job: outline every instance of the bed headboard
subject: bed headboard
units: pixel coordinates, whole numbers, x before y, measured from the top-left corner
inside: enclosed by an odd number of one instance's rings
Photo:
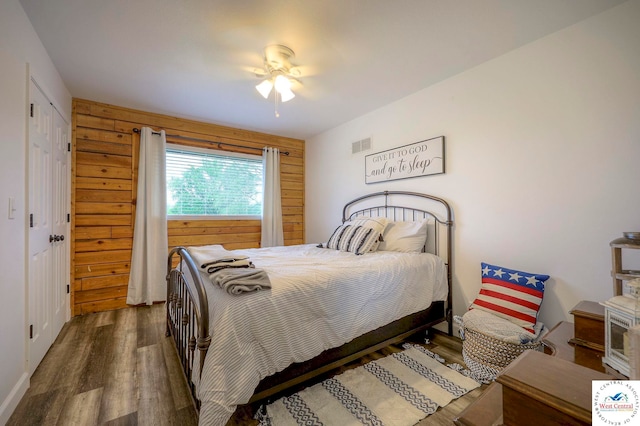
[[[403,191],[383,191],[362,196],[346,203],[343,209],[342,222],[359,217],[384,217],[394,221],[414,221],[428,219],[427,239],[424,250],[439,256],[444,260],[447,266],[448,297],[447,304],[447,319],[451,335],[452,297],[452,233],[453,219],[451,206],[444,199],[427,194]]]
[[[343,207],[342,222],[359,217],[384,217],[394,221],[414,221],[427,219],[429,224],[428,235],[424,250],[442,257],[447,263],[450,259],[449,241],[452,224],[452,212],[448,203],[443,199],[423,193],[400,191],[385,191],[370,194],[360,197],[349,202]]]

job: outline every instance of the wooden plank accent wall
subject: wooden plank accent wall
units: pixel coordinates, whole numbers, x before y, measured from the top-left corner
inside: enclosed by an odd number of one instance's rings
[[[156,130],[163,129],[169,134],[260,148],[270,146],[291,152],[289,156],[281,155],[281,182],[284,236],[286,245],[300,244],[304,243],[304,141],[155,114],[74,98],[72,122],[72,204],[71,237],[71,299],[73,316],[125,307],[130,265],[135,213],[139,143],[139,135],[133,132],[134,128],[150,127]],[[180,245],[222,244],[228,249],[260,247],[261,225],[260,220],[169,220],[168,225],[169,248]],[[210,144],[167,137],[169,143],[212,148]],[[255,154],[256,150],[246,150],[224,146],[224,150]]]

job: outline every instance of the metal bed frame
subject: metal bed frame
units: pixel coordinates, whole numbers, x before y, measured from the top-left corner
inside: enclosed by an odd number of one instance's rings
[[[449,336],[453,334],[452,313],[452,251],[451,247],[453,218],[449,204],[441,198],[422,193],[401,191],[385,191],[369,194],[352,200],[343,207],[342,222],[361,216],[386,217],[392,220],[409,221],[427,219],[431,222],[424,250],[443,257],[447,268],[448,295],[446,302],[435,302],[427,309],[400,319],[357,338],[342,346],[327,350],[318,356],[306,362],[293,364],[282,371],[262,379],[249,403],[274,396],[287,389],[384,347],[402,340],[413,334],[423,331],[447,320]],[[199,372],[203,371],[204,362],[211,342],[208,297],[197,266],[184,246],[170,250],[167,262],[166,336],[172,336],[195,405],[198,410],[200,403],[197,398],[195,387],[191,379],[196,348],[199,353]],[[424,200],[438,208],[438,213],[420,208],[389,204],[390,198]],[[188,280],[185,275],[185,268],[189,270],[193,281]],[[381,198],[384,204],[370,204]],[[365,206],[356,209],[359,204]]]

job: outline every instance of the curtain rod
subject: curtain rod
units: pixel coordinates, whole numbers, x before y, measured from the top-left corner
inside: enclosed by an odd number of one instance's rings
[[[181,139],[207,143],[217,145],[220,149],[222,145],[230,146],[238,148],[256,150],[262,151],[263,149],[261,148],[246,146],[228,143],[208,140],[190,137],[179,135],[173,135],[167,134],[166,136],[168,137]],[[138,134],[142,131],[137,128],[133,128],[133,132]],[[288,156],[290,152],[286,151],[281,152],[281,154]],[[156,131],[152,131],[153,134],[160,135],[161,133]]]

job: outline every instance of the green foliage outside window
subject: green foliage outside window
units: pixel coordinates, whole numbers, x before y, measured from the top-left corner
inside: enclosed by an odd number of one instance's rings
[[[261,159],[204,154],[197,152],[186,152],[182,150],[173,150],[167,149],[167,181],[168,197],[167,215],[203,215],[207,216],[226,215],[261,215],[262,209],[262,163]]]

